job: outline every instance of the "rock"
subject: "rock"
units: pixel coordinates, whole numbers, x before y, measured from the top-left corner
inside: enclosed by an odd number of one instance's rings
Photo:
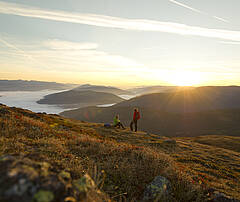
[[[9,155],[4,155],[0,157],[0,161],[10,161],[15,159],[13,156]]]
[[[156,176],[153,181],[148,185],[147,186],[144,191],[143,201],[154,201],[160,198],[165,200],[162,201],[170,201],[167,199],[172,197],[170,197],[171,189],[171,184],[167,178],[160,176]]]
[[[63,171],[57,172],[49,163],[45,162],[38,162],[27,158],[23,156],[15,156],[5,155],[0,157],[0,201],[23,202],[74,202],[82,201],[87,202],[93,201],[100,202],[105,201],[109,201],[109,198],[105,194],[98,190],[94,182],[88,174],[79,179],[72,180],[70,172]]]
[[[171,145],[176,145],[176,140],[172,139],[166,139],[168,140],[164,140],[163,143]]]
[[[223,193],[217,192],[219,191],[215,191],[212,193],[211,200],[209,201],[214,202],[240,202],[240,201],[232,198],[228,196]]]
[[[10,112],[7,108],[3,107],[1,107],[0,110],[0,116],[4,116],[3,117],[7,115],[8,114],[10,114]]]
[[[83,177],[77,180],[74,180],[73,183],[75,187],[80,193],[85,192],[86,192],[91,189],[94,189],[96,187],[94,182],[88,174],[85,174]]]

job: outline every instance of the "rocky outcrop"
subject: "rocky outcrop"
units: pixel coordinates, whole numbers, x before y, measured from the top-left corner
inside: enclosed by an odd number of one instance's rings
[[[168,201],[174,201],[174,200],[171,196],[171,184],[167,178],[160,176],[156,176],[153,181],[148,185],[147,186],[144,191],[143,201],[159,201],[161,198],[161,201],[167,202]]]
[[[240,201],[231,197],[226,195],[227,194],[221,193],[213,189],[209,189],[209,195],[210,193],[209,201],[212,202],[240,202]]]
[[[1,169],[0,172],[0,201],[23,202],[27,202],[31,201],[36,202],[60,202],[95,201],[99,202],[104,201],[109,201],[108,197],[103,193],[98,190],[94,182],[89,175],[85,175],[79,179],[73,180],[70,173],[66,171],[62,171],[58,172],[54,170],[50,164],[46,162],[37,162],[22,156],[2,156],[0,159],[0,165]]]

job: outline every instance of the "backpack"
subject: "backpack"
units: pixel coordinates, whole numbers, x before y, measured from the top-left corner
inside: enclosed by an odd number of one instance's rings
[[[109,123],[104,123],[104,127],[107,128],[111,128],[111,124]]]

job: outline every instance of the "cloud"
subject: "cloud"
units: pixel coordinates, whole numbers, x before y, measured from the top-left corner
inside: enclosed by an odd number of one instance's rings
[[[36,18],[66,22],[76,23],[102,27],[109,28],[115,28],[127,30],[143,31],[162,32],[172,33],[176,34],[198,36],[222,39],[236,41],[240,41],[240,31],[235,31],[219,29],[212,29],[194,26],[187,25],[178,23],[157,21],[152,20],[140,19],[132,19],[116,17],[107,16],[103,15],[89,14],[74,13],[59,11],[55,11],[45,10],[38,8],[30,7],[12,3],[0,2],[0,13],[22,16]]]
[[[83,43],[74,42],[55,39],[56,40],[49,40],[42,42],[42,45],[46,49],[41,49],[37,48],[36,50],[32,50],[31,54],[38,58],[42,61],[46,61],[52,64],[57,64],[58,67],[69,68],[73,70],[84,71],[97,71],[126,71],[142,67],[144,66],[129,58],[119,55],[111,54],[104,51],[98,50],[99,45],[95,43],[91,43],[87,42]],[[37,45],[37,47],[41,46],[41,45]]]
[[[220,21],[227,23],[229,23],[229,21],[225,19],[215,16],[211,16],[205,12],[202,11],[194,8],[187,5],[174,0],[168,0],[171,2],[178,5],[193,11],[198,13],[212,17]]]
[[[57,40],[49,40],[45,42],[44,43],[45,46],[50,48],[54,50],[94,50],[98,48],[98,44],[94,43],[80,43],[65,41],[59,40],[55,39]]]
[[[240,42],[232,41],[221,41],[219,42],[223,44],[236,45],[240,45]]]
[[[32,59],[32,56],[29,55],[25,53],[26,52],[21,49],[17,47],[11,43],[10,43],[2,38],[0,38],[0,42],[7,47],[14,50],[19,53],[21,53],[19,54],[29,59]]]
[[[67,71],[74,72],[118,72],[139,71],[145,67],[141,64],[140,64],[132,59],[124,56],[109,53],[104,51],[98,50],[98,44],[86,42],[82,43],[69,41],[65,41],[57,39],[37,42],[28,44],[20,44],[15,40],[8,38],[8,40],[4,39],[5,45],[11,49],[5,50],[0,56],[0,64],[4,64],[2,62],[7,60],[12,64],[24,64],[27,66],[49,70]],[[26,55],[32,58],[30,60],[25,58]],[[0,38],[0,42],[2,41]],[[14,46],[11,44],[15,44]]]
[[[174,0],[168,0],[171,2],[178,5],[193,11],[198,13],[205,14],[207,14],[199,10],[186,5],[186,4],[181,3]]]
[[[229,21],[225,19],[215,16],[213,16],[214,18],[226,23],[229,23]]]

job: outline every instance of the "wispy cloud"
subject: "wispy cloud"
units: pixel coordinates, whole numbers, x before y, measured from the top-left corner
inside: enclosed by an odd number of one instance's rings
[[[223,44],[236,45],[240,45],[240,42],[235,42],[237,41],[233,42],[235,41],[221,41],[219,42]]]
[[[30,59],[32,59],[32,56],[28,55],[25,51],[17,47],[11,43],[10,43],[6,40],[2,38],[0,38],[0,45],[2,43],[4,45],[9,48],[14,50],[18,53],[20,53],[20,55]]]
[[[171,2],[178,5],[193,11],[198,13],[205,14],[206,14],[206,13],[199,10],[191,7],[187,5],[174,0],[168,0]]]
[[[87,42],[82,43],[69,41],[65,41],[57,39],[44,41],[29,45],[28,43],[22,44],[17,43],[14,39],[9,39],[4,41],[4,45],[10,48],[9,50],[5,50],[0,56],[0,64],[7,59],[9,63],[26,64],[24,65],[49,70],[54,70],[74,72],[126,72],[131,71],[133,72],[144,68],[143,65],[130,58],[121,55],[113,54],[98,49],[99,44]],[[25,56],[31,57],[31,60],[25,60]],[[0,45],[2,41],[0,38]],[[17,45],[10,45],[15,44]],[[1,48],[0,51],[1,54]]]
[[[215,16],[213,16],[214,18],[226,23],[229,23],[229,21],[225,19]]]
[[[1,54],[4,55],[8,55],[7,59],[11,58],[12,57],[19,57],[21,62],[20,63],[24,61],[25,61],[24,63],[31,61],[32,63],[37,64],[37,65],[43,67],[41,66],[47,67],[47,64],[44,64],[38,60],[32,55],[28,52],[23,49],[18,47],[14,42],[9,42],[9,40],[4,39],[1,35],[0,38],[0,44],[2,44],[9,48],[10,50],[11,51],[6,51],[6,50]],[[23,61],[22,60],[23,58]]]
[[[216,38],[235,41],[240,41],[240,31],[235,31],[220,29],[211,29],[202,27],[192,26],[187,25],[178,23],[157,21],[152,20],[140,19],[132,19],[116,17],[107,16],[103,15],[89,14],[73,13],[61,11],[55,11],[45,10],[38,8],[30,7],[12,3],[0,2],[0,13],[22,16],[51,20],[83,24],[108,28],[115,28],[129,30],[143,31],[164,32],[185,35],[200,36],[205,37]]]
[[[198,13],[212,17],[220,21],[227,23],[229,23],[229,21],[225,19],[215,16],[212,16],[207,13],[200,10],[194,8],[187,5],[174,0],[168,0],[171,2],[178,5],[193,11]]]
[[[54,40],[49,40],[44,42],[44,44],[45,46],[54,50],[94,50],[98,48],[98,44],[94,43],[80,43],[65,41],[60,40],[56,39]]]

